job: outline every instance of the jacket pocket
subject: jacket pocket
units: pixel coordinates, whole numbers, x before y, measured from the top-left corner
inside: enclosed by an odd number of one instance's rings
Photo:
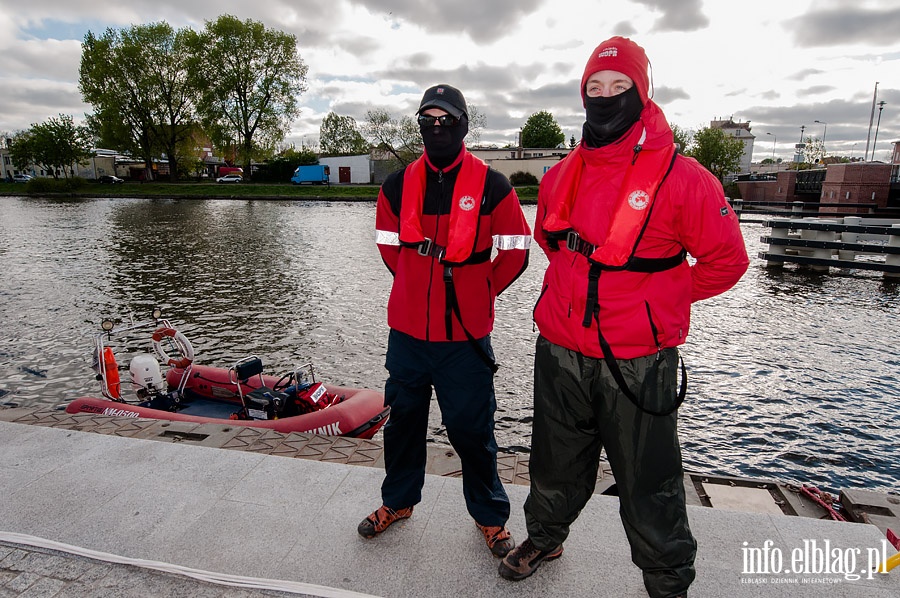
[[[658,328],[656,321],[657,321],[654,317],[649,301],[644,300],[646,311],[648,324],[653,343],[659,350],[661,347],[661,339],[663,339],[663,331]]]

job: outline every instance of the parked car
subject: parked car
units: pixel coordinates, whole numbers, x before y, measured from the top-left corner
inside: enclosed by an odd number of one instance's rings
[[[218,183],[239,183],[243,181],[243,177],[239,174],[227,174],[217,178],[216,181]]]
[[[26,183],[32,180],[34,177],[30,175],[26,174],[17,174],[13,176],[13,182],[20,183]]]
[[[98,182],[102,184],[123,184],[124,180],[116,176],[110,175],[103,175],[98,178]]]

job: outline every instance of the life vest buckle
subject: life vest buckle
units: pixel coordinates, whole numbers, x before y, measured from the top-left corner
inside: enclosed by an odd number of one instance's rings
[[[424,257],[429,257],[432,249],[433,243],[432,239],[426,238],[425,237],[424,241],[420,242],[417,248],[417,253]]]
[[[446,248],[436,245],[432,239],[426,238],[421,242],[417,246],[416,250],[419,255],[425,257],[431,257],[439,259],[443,258]]]
[[[585,257],[589,257],[593,252],[595,248],[593,245],[583,240],[575,230],[569,230],[566,236],[566,246],[568,250],[584,255]]]

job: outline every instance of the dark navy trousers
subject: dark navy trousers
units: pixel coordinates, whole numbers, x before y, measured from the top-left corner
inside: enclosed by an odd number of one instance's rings
[[[461,460],[463,491],[468,511],[477,523],[487,526],[505,525],[510,512],[509,500],[497,473],[497,446],[494,434],[494,416],[496,405],[492,372],[468,341],[433,342],[420,340],[392,329],[389,336],[386,365],[389,375],[385,389],[385,403],[391,407],[390,417],[383,430],[386,475],[382,487],[383,504],[395,510],[419,504],[425,478],[427,429],[430,403],[433,389],[450,442]],[[489,336],[477,340],[487,355],[493,356],[490,340]]]

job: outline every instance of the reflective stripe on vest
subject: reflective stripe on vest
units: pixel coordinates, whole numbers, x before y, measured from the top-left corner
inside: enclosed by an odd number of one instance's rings
[[[443,254],[442,261],[453,264],[462,264],[473,254],[476,245],[481,202],[488,170],[487,165],[462,147],[462,163],[454,185],[450,215],[447,246]],[[401,206],[399,239],[403,245],[417,245],[428,242],[422,231],[421,220],[425,193],[427,164],[424,155],[407,167],[404,178]]]

